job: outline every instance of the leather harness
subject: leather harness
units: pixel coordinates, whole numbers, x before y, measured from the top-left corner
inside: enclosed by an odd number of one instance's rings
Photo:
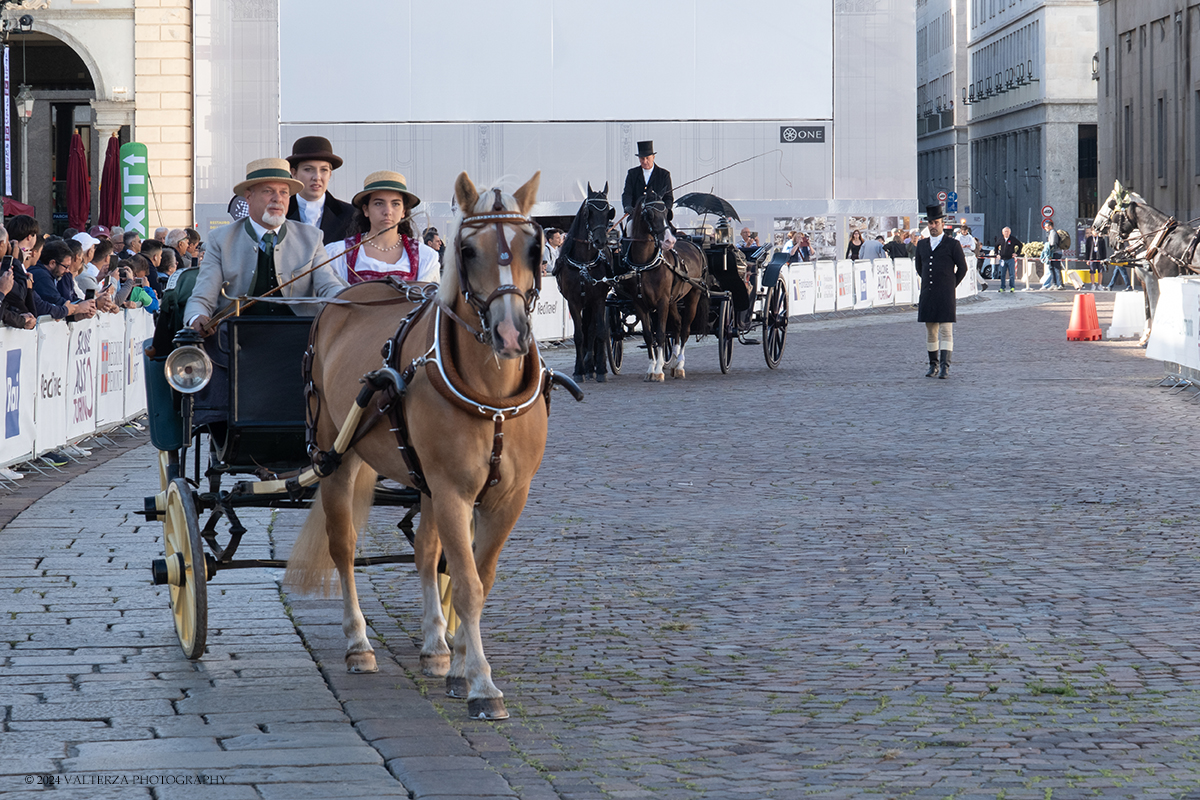
[[[502,398],[472,396],[442,344],[453,322],[462,326],[480,342],[489,342],[488,306],[498,297],[511,293],[523,298],[528,312],[536,301],[540,285],[540,271],[535,270],[535,286],[528,293],[511,284],[500,285],[483,301],[471,291],[461,253],[463,228],[495,223],[501,266],[509,266],[513,260],[503,231],[504,224],[532,224],[540,237],[540,227],[528,217],[504,209],[497,189],[493,213],[468,216],[463,220],[456,237],[460,290],[466,300],[479,313],[482,330],[477,330],[436,299],[436,295],[421,288],[421,300],[401,321],[394,334],[384,343],[381,352],[386,372],[399,373],[399,382],[383,387],[369,414],[360,420],[349,446],[357,443],[386,415],[413,486],[427,496],[432,496],[417,453],[413,447],[404,408],[404,395],[420,369],[440,396],[468,415],[494,422],[488,478],[474,500],[477,506],[491,487],[499,484],[503,445],[503,422],[525,414],[542,397],[549,412],[552,383],[561,377],[543,365],[535,343],[525,363],[521,387],[513,396]],[[302,363],[306,400],[306,444],[316,472],[326,478],[340,465],[340,454],[321,450],[317,444],[317,426],[320,414],[320,397],[312,378],[316,334],[321,316],[319,312],[310,330],[309,344]],[[400,368],[402,349],[419,320],[432,313],[421,355]],[[398,291],[399,297],[384,300],[353,301],[355,305],[387,305],[414,302],[412,294],[417,287],[390,278],[382,281]]]

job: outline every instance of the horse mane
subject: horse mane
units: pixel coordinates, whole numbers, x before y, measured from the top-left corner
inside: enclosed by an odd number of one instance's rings
[[[456,207],[455,215],[448,227],[445,239],[447,245],[445,258],[439,283],[438,300],[448,307],[453,306],[456,297],[460,290],[459,281],[458,254],[456,246],[459,230],[463,221],[468,215],[462,208]],[[505,177],[479,191],[479,199],[470,211],[470,215],[490,213],[495,200],[494,189],[501,188],[501,202],[505,210],[520,213],[519,205],[513,195],[503,190],[510,183]]]

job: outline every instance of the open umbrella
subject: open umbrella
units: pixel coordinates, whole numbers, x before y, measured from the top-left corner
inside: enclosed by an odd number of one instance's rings
[[[108,141],[101,177],[98,224],[111,228],[120,224],[120,218],[122,207],[119,180],[119,157],[120,141],[115,131]]]
[[[68,226],[80,230],[87,230],[90,212],[91,196],[90,178],[82,138],[77,129],[72,137],[70,146],[66,188],[67,198]]]
[[[675,201],[675,206],[687,208],[700,213],[709,213],[740,221],[740,217],[730,203],[716,195],[705,193],[689,193]]]

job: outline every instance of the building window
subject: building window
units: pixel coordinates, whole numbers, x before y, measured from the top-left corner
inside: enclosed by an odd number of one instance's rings
[[[1106,47],[1104,57],[1104,88],[1105,96],[1109,97],[1109,48]]]
[[[1124,156],[1123,161],[1124,183],[1128,184],[1132,183],[1133,171],[1133,139],[1131,105],[1125,105],[1124,110],[1123,133]]]
[[[1164,98],[1160,97],[1157,100],[1156,120],[1157,148],[1157,178],[1165,183],[1166,179],[1166,161],[1167,139]]]

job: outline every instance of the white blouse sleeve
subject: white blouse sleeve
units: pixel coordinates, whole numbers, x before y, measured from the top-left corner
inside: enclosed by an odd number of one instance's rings
[[[419,243],[419,263],[416,280],[420,282],[429,282],[436,283],[440,281],[440,262],[438,252],[423,243]]]
[[[325,245],[325,249],[329,257],[337,257],[328,264],[343,282],[348,282],[348,271],[346,259],[344,255],[340,255],[345,249],[345,244],[343,240],[339,240]]]

